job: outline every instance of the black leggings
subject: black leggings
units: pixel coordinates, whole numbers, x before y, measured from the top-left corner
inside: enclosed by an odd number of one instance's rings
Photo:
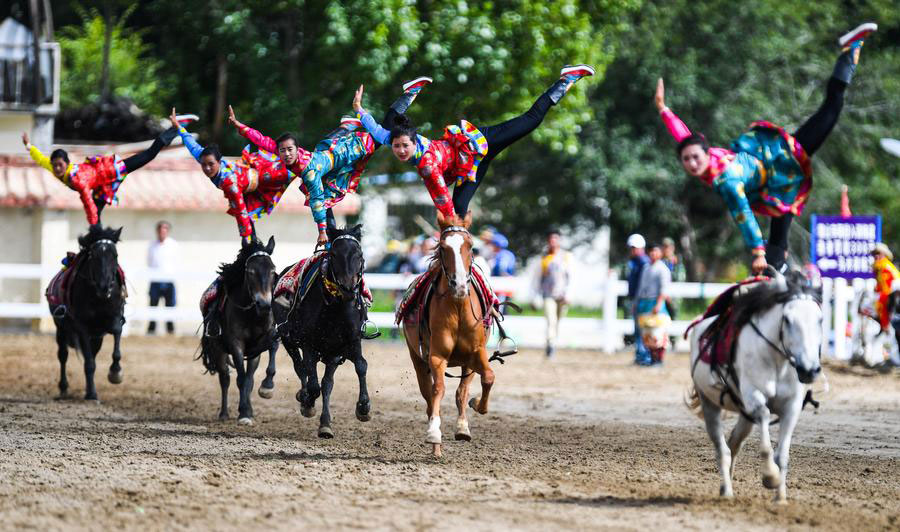
[[[156,138],[151,146],[146,150],[131,156],[123,160],[127,174],[130,173],[142,167],[151,161],[157,156],[159,152],[166,144],[161,135]]]
[[[532,132],[543,120],[553,103],[548,94],[544,93],[539,97],[528,111],[519,116],[497,125],[479,128],[488,143],[488,153],[480,163],[474,181],[465,181],[454,188],[453,195],[453,201],[455,212],[462,217],[467,213],[469,204],[486,173],[490,163],[497,155],[510,145]]]
[[[808,155],[813,155],[821,146],[836,124],[843,107],[844,93],[848,84],[833,77],[827,83],[825,100],[820,107],[793,135],[802,146]]]
[[[835,126],[842,110],[844,94],[848,84],[831,76],[827,83],[825,100],[820,107],[793,135],[804,149],[807,155],[811,156],[819,149]],[[779,270],[784,264],[788,247],[788,237],[794,214],[785,214],[780,217],[773,217],[771,221],[769,239],[766,245],[766,262]]]

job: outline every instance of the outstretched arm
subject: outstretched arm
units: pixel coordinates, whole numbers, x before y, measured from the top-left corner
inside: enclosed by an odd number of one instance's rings
[[[48,157],[47,157],[35,146],[30,144],[28,134],[23,132],[22,137],[22,141],[35,163],[41,167],[52,173],[52,165]]]
[[[743,184],[739,180],[728,179],[716,185],[716,189],[724,198],[730,213],[738,226],[745,243],[755,257],[764,256],[765,252],[765,247],[760,228],[744,191]]]
[[[176,118],[176,111],[173,107],[169,118],[174,127],[176,128],[184,146],[195,159],[199,162],[200,160],[200,155],[204,149],[184,127],[179,124]]]
[[[661,77],[658,82],[654,100],[666,127],[673,138],[678,142],[691,135],[691,130],[665,105],[664,96],[664,83]]]
[[[259,148],[271,153],[277,153],[277,144],[273,139],[250,127],[238,121],[235,116],[233,109],[229,104],[229,122],[237,128],[239,133]]]
[[[366,129],[379,144],[387,144],[390,139],[390,131],[382,127],[361,105],[364,88],[361,84],[355,94],[353,102],[353,108],[361,122]]]

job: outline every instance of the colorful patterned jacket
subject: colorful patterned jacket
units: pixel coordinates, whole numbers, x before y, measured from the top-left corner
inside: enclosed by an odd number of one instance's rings
[[[118,156],[114,155],[98,156],[87,158],[83,163],[69,163],[63,178],[57,178],[70,189],[78,192],[85,211],[88,223],[92,225],[99,222],[97,203],[113,204],[118,189],[127,174],[124,164]],[[29,145],[28,149],[33,160],[40,166],[54,175],[51,162],[35,145]]]
[[[242,156],[242,164],[232,163],[224,158],[220,159],[220,171],[209,180],[221,190],[229,202],[228,214],[235,216],[241,237],[249,239],[253,231],[252,219],[259,219],[262,215],[271,213],[295,176],[292,172],[288,171],[275,155],[264,151],[252,153],[245,147]],[[200,155],[204,149],[183,127],[179,127],[179,133],[185,146],[194,158],[200,163]]]
[[[888,311],[888,302],[890,295],[895,287],[893,286],[896,281],[900,281],[900,272],[887,257],[880,257],[873,265],[876,281],[876,292],[879,297],[875,304],[876,309],[882,329],[886,329],[891,321],[891,317]]]
[[[302,160],[290,168],[303,168],[298,174],[302,179],[301,190],[306,196],[306,204],[311,208],[313,217],[320,231],[324,231],[326,224],[326,210],[341,201],[347,194],[355,191],[358,187],[360,177],[367,163],[377,146],[370,135],[365,132],[353,132],[321,141],[314,152],[307,152],[298,147],[298,157]],[[276,145],[272,139],[245,125],[238,124],[239,133],[262,149],[266,150]]]
[[[415,135],[416,150],[408,162],[416,167],[419,175],[423,180],[437,209],[447,216],[453,216],[453,205],[446,180],[453,180],[457,185],[465,181],[475,181],[479,164],[488,153],[489,146],[483,134],[472,124],[464,120],[458,126],[450,125],[445,128],[443,136],[437,140],[431,140],[421,135]],[[377,123],[371,115],[363,109],[356,114],[377,143],[386,144],[390,142],[390,132]]]
[[[753,212],[772,217],[779,217],[788,213],[799,215],[802,211],[812,186],[811,162],[800,144],[783,129],[769,122],[760,121],[750,124],[750,130],[734,141],[730,150],[719,147],[709,147],[709,167],[700,179],[705,183],[714,187],[725,201],[733,218],[739,227],[746,245],[757,255],[764,254],[764,241]],[[665,107],[661,112],[662,119],[672,137],[678,142],[691,135],[690,129],[670,110]]]

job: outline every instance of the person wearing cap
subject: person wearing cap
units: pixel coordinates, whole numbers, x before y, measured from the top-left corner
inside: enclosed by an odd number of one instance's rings
[[[511,277],[516,275],[516,258],[514,253],[508,249],[509,243],[507,237],[496,231],[489,242],[489,246],[492,252],[490,275],[493,277]],[[512,292],[505,290],[495,290],[495,294],[502,303],[512,298]]]
[[[652,361],[650,354],[644,345],[642,339],[636,311],[637,296],[643,270],[650,262],[645,252],[646,242],[642,235],[636,233],[629,236],[626,242],[630,251],[630,259],[627,265],[628,303],[626,307],[631,311],[634,325],[635,364],[646,365]]]
[[[883,243],[879,242],[874,247],[871,252],[874,258],[873,270],[876,278],[876,286],[875,290],[878,295],[875,307],[881,325],[882,331],[887,331],[891,322],[891,310],[888,303],[892,292],[896,290],[900,284],[900,271],[892,264],[893,255],[888,246]]]

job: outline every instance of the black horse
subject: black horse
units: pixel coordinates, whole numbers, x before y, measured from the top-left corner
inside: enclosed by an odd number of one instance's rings
[[[98,400],[98,395],[94,384],[95,360],[106,334],[113,334],[114,346],[108,380],[115,385],[122,381],[120,341],[124,320],[124,308],[126,293],[119,271],[116,245],[119,240],[122,229],[105,228],[97,224],[89,227],[88,233],[78,238],[80,250],[70,267],[67,295],[64,301],[49,304],[56,328],[56,338],[60,365],[59,398],[68,398],[68,382],[66,373],[69,346],[75,348],[83,355],[86,384],[85,400]]]
[[[273,307],[282,342],[293,360],[294,369],[302,385],[296,396],[301,405],[301,413],[306,417],[315,416],[315,402],[321,392],[323,400],[318,436],[322,438],[332,438],[334,434],[331,428],[330,399],[336,368],[346,360],[352,360],[359,380],[359,396],[356,408],[356,416],[361,422],[370,420],[370,404],[366,384],[367,363],[362,354],[361,344],[365,311],[361,291],[361,285],[364,262],[360,241],[362,225],[358,225],[350,229],[327,228],[331,246],[319,264],[319,273],[307,290],[305,297],[299,301],[293,300],[284,306],[277,301]],[[317,372],[317,362],[323,362],[325,369],[320,388]]]
[[[275,245],[273,236],[265,246],[255,238],[249,243],[243,242],[242,247],[235,261],[220,268],[218,295],[211,303],[204,319],[203,336],[201,342],[201,358],[208,373],[218,373],[221,390],[221,406],[218,419],[229,418],[227,400],[230,381],[229,361],[236,370],[236,381],[240,395],[238,423],[252,425],[253,412],[250,399],[253,387],[253,377],[263,351],[270,351],[270,364],[274,375],[274,354],[277,349],[274,332],[274,323],[271,308],[273,287],[276,274],[271,255]],[[210,318],[211,314],[216,316],[215,321]]]

